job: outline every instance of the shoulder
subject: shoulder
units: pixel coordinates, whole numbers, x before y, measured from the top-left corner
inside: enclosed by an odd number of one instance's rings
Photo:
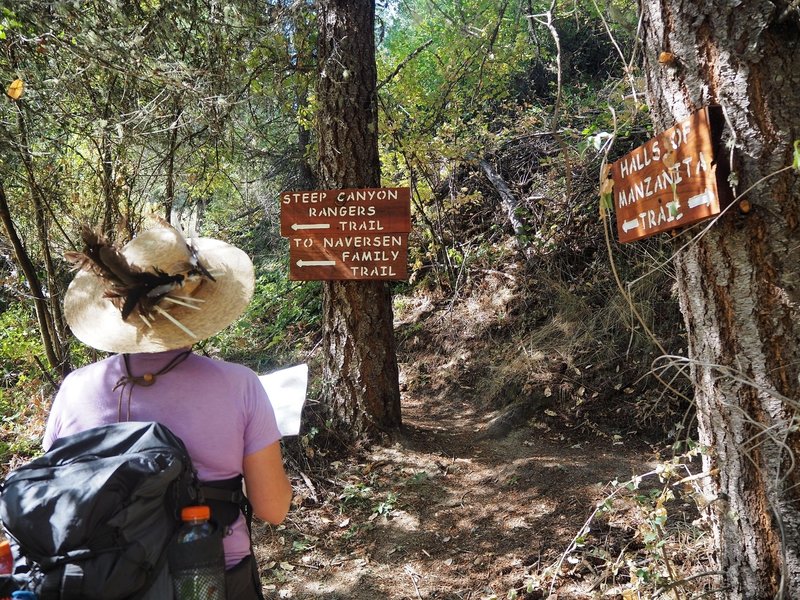
[[[88,364],[72,371],[67,377],[93,372],[91,371],[104,370],[116,366],[121,359],[121,355],[113,354],[94,362]]]
[[[102,377],[110,372],[119,370],[119,355],[111,355],[99,361],[81,367],[70,372],[64,379],[60,387],[79,384],[83,385],[86,381]]]
[[[194,355],[190,363],[191,372],[189,376],[196,379],[198,383],[203,381],[226,385],[230,390],[237,389],[242,390],[260,386],[260,381],[257,374],[250,368],[241,364],[204,356]]]
[[[253,370],[246,366],[238,363],[230,362],[221,359],[198,355],[193,355],[193,367],[203,370],[207,370],[232,376],[247,377],[257,377],[257,375]]]

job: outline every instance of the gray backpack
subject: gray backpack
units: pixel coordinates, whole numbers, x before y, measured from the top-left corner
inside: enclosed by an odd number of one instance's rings
[[[57,440],[47,453],[10,473],[0,488],[0,517],[15,554],[15,574],[0,583],[0,595],[18,588],[36,592],[40,600],[161,600],[173,598],[167,556],[180,524],[179,516],[182,506],[200,503],[210,504],[220,538],[223,528],[237,519],[246,500],[241,491],[241,478],[200,485],[184,443],[166,427],[157,423],[126,422],[98,427]],[[183,548],[178,557],[188,558]]]

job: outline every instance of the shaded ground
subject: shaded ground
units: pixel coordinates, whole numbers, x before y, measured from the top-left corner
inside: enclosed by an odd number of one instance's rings
[[[436,407],[423,399],[405,398],[404,409],[408,425],[405,437],[390,447],[375,449],[364,464],[342,465],[343,494],[325,498],[323,490],[312,490],[320,502],[310,501],[311,488],[299,491],[305,502],[290,515],[285,528],[265,532],[265,543],[258,549],[270,576],[270,598],[412,599],[419,598],[466,598],[505,597],[511,588],[522,588],[524,575],[531,569],[553,561],[569,544],[595,506],[609,491],[609,482],[652,470],[652,457],[649,449],[604,440],[567,437],[560,431],[528,426],[498,440],[479,436],[485,422],[464,401]]]
[[[664,440],[640,430],[637,409],[649,392],[610,381],[603,390],[604,375],[591,365],[577,363],[574,355],[557,351],[519,350],[519,339],[508,335],[508,307],[517,292],[511,277],[488,278],[477,292],[460,302],[437,307],[430,299],[410,300],[397,316],[404,430],[398,439],[313,475],[295,469],[295,505],[283,527],[260,526],[256,538],[267,598],[392,600],[526,598],[646,598],[645,588],[657,589],[656,578],[674,578],[676,566],[703,553],[691,544],[700,528],[690,495],[667,487],[654,474]],[[651,475],[627,489],[620,483],[650,471]],[[587,518],[607,499],[605,507],[584,531]],[[669,521],[662,501],[670,499]],[[619,382],[625,376],[612,366]]]

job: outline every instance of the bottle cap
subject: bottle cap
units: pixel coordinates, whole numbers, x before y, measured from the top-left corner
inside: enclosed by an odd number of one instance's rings
[[[199,520],[208,520],[210,517],[210,507],[206,505],[198,505],[185,507],[181,510],[181,517],[182,521]]]

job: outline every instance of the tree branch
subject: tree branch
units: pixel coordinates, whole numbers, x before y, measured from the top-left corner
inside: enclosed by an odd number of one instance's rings
[[[413,51],[402,61],[396,66],[393,72],[377,85],[377,90],[380,90],[383,86],[387,84],[412,60],[425,49],[433,43],[433,39],[429,39],[424,43]]]

